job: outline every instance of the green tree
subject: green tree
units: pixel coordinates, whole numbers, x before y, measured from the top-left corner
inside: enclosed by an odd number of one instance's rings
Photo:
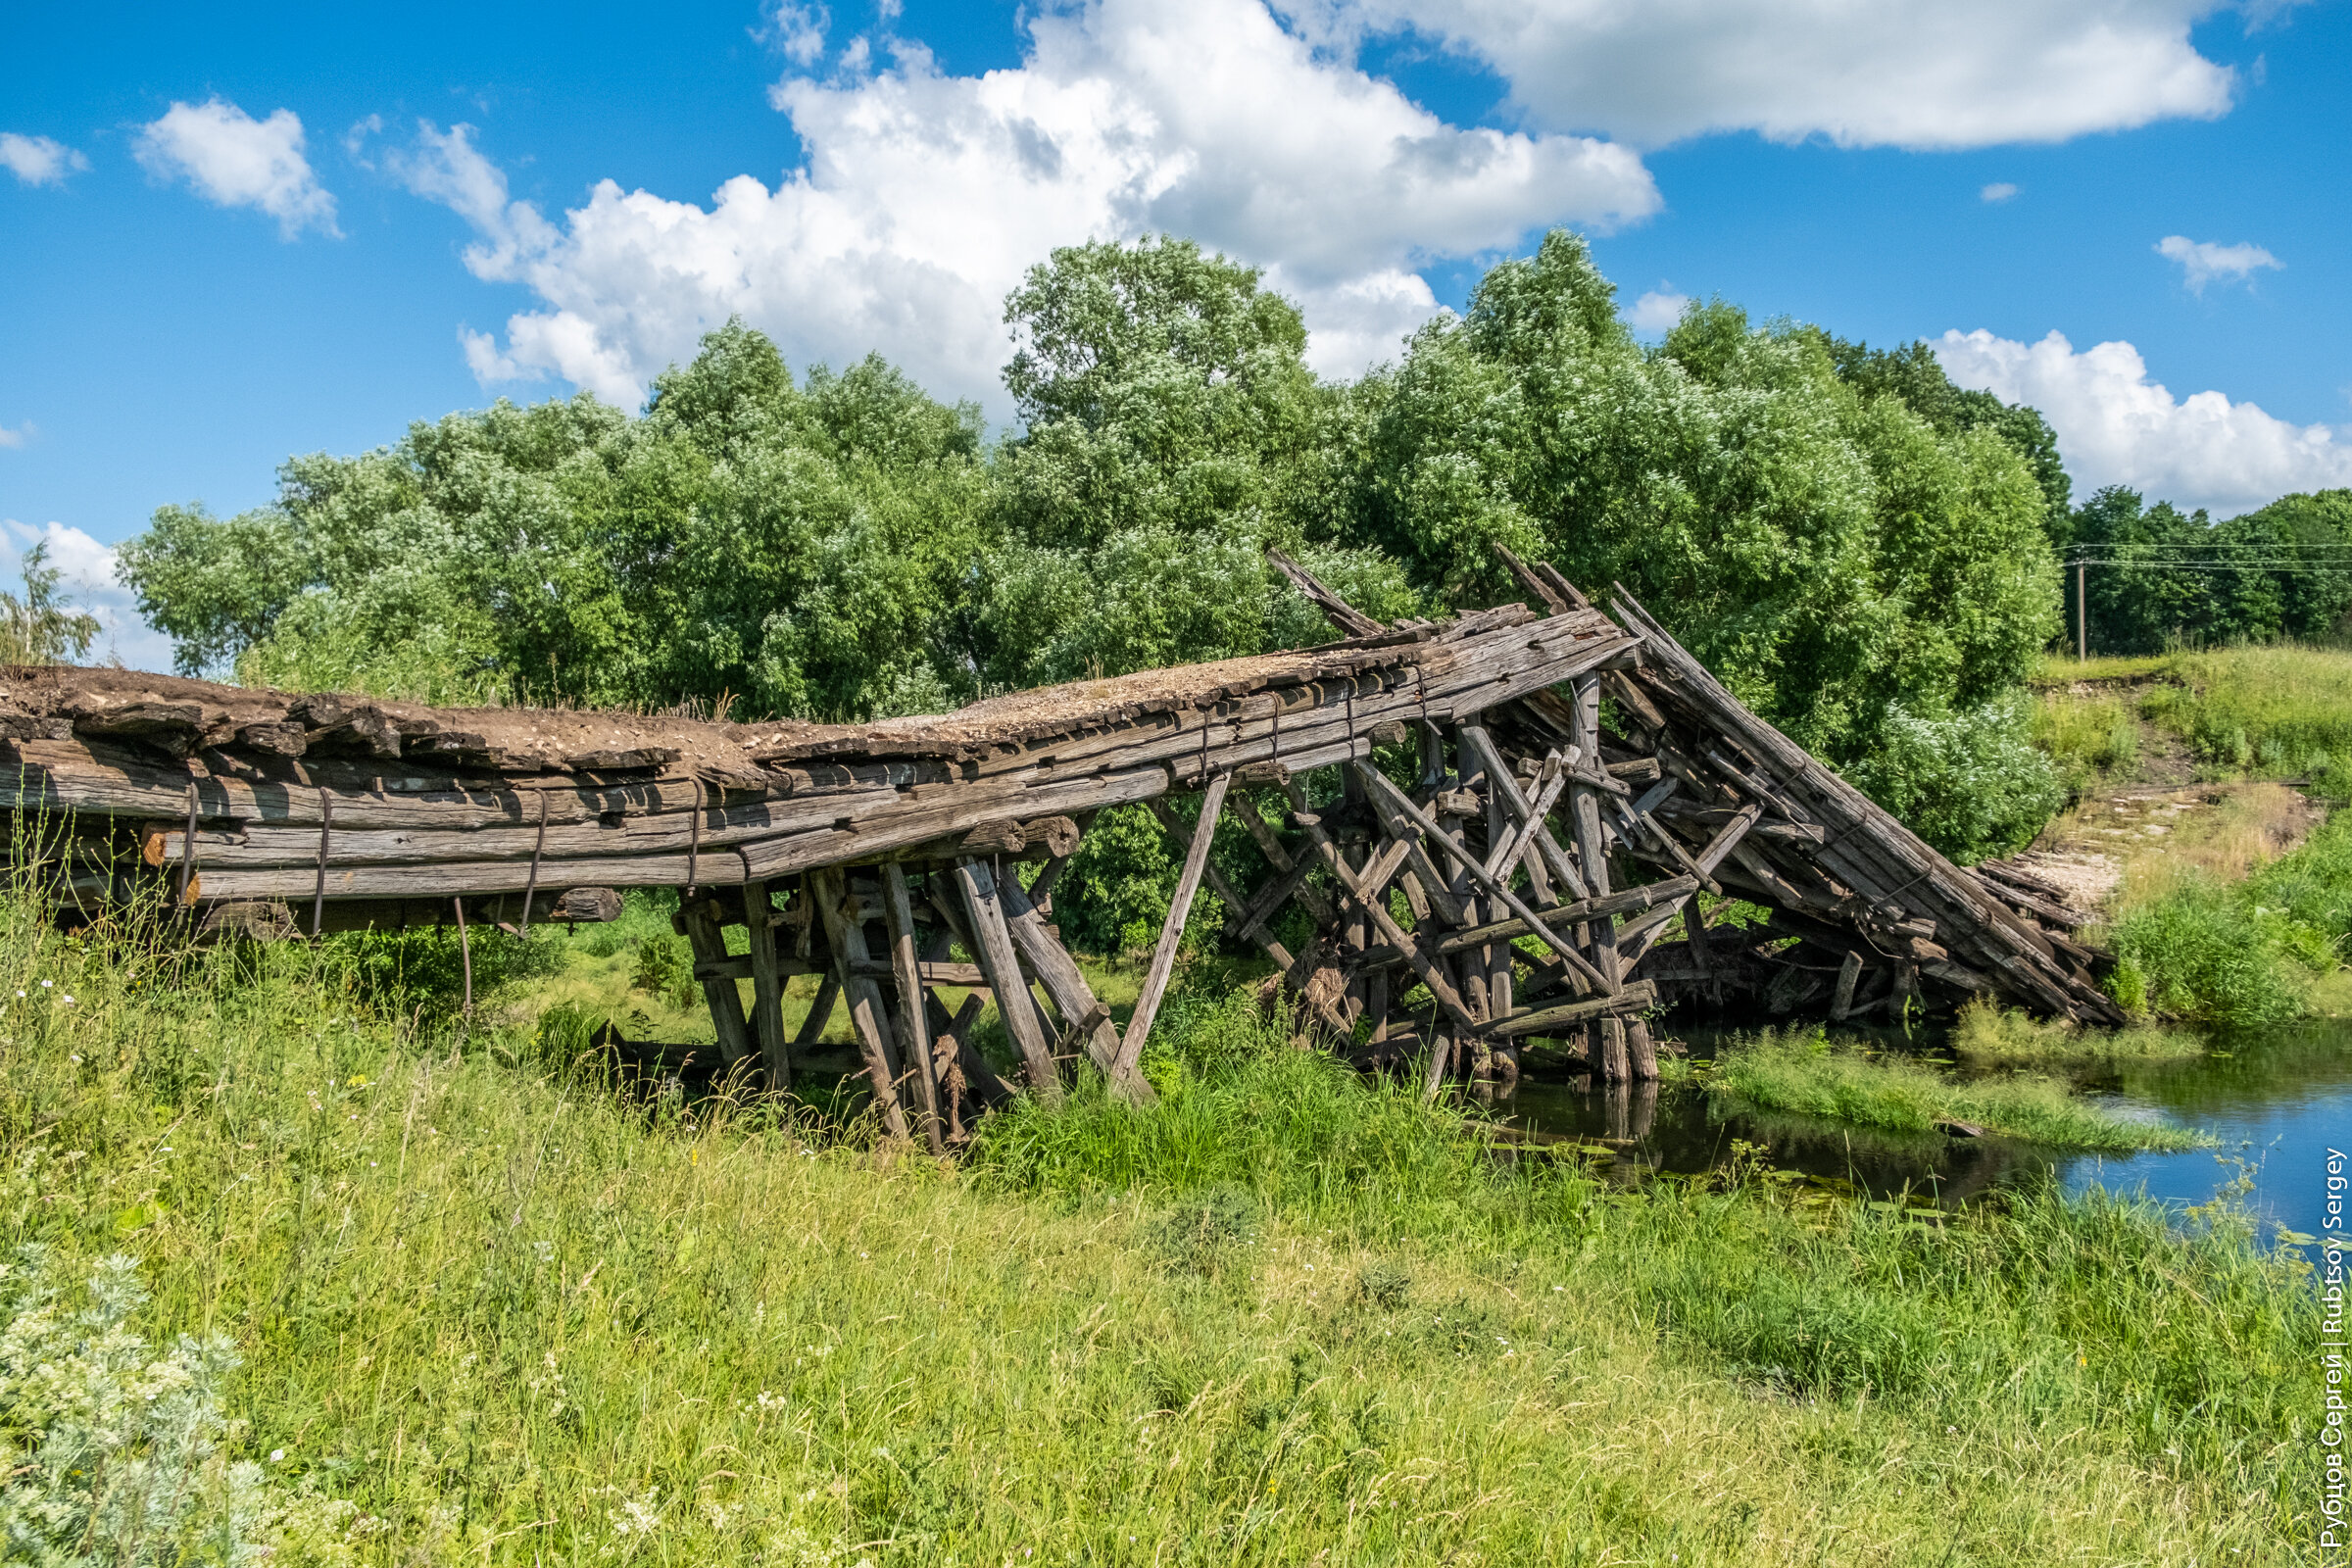
[[[1839,377],[1866,396],[1893,395],[1943,435],[1987,427],[2009,444],[2031,467],[2045,499],[2044,523],[2054,543],[2064,546],[2069,536],[2071,484],[2058,450],[2055,432],[2038,411],[2027,405],[2007,405],[1986,391],[1962,389],[1952,384],[1927,341],[1918,339],[1892,350],[1872,350],[1864,342],[1821,334]]]
[[[1405,614],[1420,606],[1393,561],[1343,539],[1342,482],[1356,413],[1346,390],[1320,385],[1303,362],[1306,330],[1295,305],[1260,285],[1260,273],[1180,239],[1065,247],[1032,271],[1006,302],[1017,349],[1004,373],[1025,427],[998,451],[992,476],[991,538],[969,622],[972,663],[990,685],[1018,686],[1264,651],[1335,635],[1265,565],[1269,543],[1299,553],[1377,614]]]
[[[1871,754],[1895,704],[1927,722],[1976,710],[2017,684],[2056,628],[2056,566],[2041,528],[2042,495],[2032,470],[2004,439],[1981,429],[1940,432],[1898,398],[1865,395],[1841,378],[1820,333],[1780,323],[1758,330],[1733,306],[1694,304],[1659,349],[1643,351],[1617,317],[1613,291],[1578,236],[1554,231],[1532,259],[1503,262],[1482,279],[1464,318],[1426,326],[1382,388],[1358,502],[1356,539],[1391,551],[1435,597],[1464,603],[1515,593],[1493,547],[1549,556],[1573,579],[1597,589],[1621,580],[1752,704],[1805,744],[1842,763]]]
[[[73,608],[72,601],[57,592],[63,571],[48,564],[48,546],[45,540],[26,549],[22,562],[23,596],[0,590],[0,664],[39,664],[76,662],[86,656],[102,627],[95,616]]]

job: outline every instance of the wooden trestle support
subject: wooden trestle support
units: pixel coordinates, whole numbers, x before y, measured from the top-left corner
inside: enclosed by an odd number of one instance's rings
[[[1504,560],[1532,600],[1439,622],[1374,623],[1281,556],[1274,562],[1347,635],[1321,648],[1012,695],[950,714],[856,726],[713,724],[640,715],[505,710],[440,710],[355,698],[299,697],[122,672],[22,667],[0,677],[0,760],[14,779],[17,856],[74,919],[158,885],[201,930],[266,937],[448,921],[519,932],[533,920],[612,918],[621,886],[673,885],[726,1066],[779,1090],[842,1003],[887,1130],[944,1150],[967,1135],[974,1115],[1016,1095],[1060,1096],[1081,1057],[1125,1097],[1152,1097],[1140,1066],[1200,887],[1226,906],[1225,934],[1271,958],[1312,1034],[1362,1062],[1414,1071],[1433,1097],[1451,1081],[1508,1087],[1528,1044],[1547,1041],[1610,1081],[1656,1077],[1653,1011],[1747,996],[1779,1008],[1821,1003],[1838,1018],[1980,995],[2083,1021],[2119,1022],[2058,893],[2017,870],[1962,871],[1740,705],[1622,590],[1604,614],[1548,566]],[[1125,1028],[1116,1025],[1052,925],[1052,892],[1096,812],[1140,802],[1182,855],[1179,887]],[[1020,1059],[1008,1083],[972,1047],[972,1031],[992,999]],[[1710,927],[1702,891],[1769,907],[1764,930]],[[787,1038],[784,983],[821,976],[808,1023]],[[1228,826],[1241,858],[1264,864],[1256,887],[1237,886],[1210,852]]]

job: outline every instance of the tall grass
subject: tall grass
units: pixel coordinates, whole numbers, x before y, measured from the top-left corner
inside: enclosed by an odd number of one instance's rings
[[[2211,1146],[2209,1136],[2166,1123],[2129,1119],[2072,1095],[2065,1084],[2043,1077],[1960,1078],[1894,1057],[1870,1058],[1853,1048],[1838,1048],[1818,1031],[1765,1032],[1724,1051],[1700,1080],[1708,1093],[1732,1096],[1757,1106],[1903,1132],[1928,1132],[1946,1120],[1973,1123],[1994,1132],[2055,1146],[2101,1151],[2173,1150]]]
[[[140,1259],[142,1335],[225,1335],[243,1359],[222,1385],[224,1459],[257,1464],[279,1492],[349,1502],[328,1533],[282,1539],[275,1562],[1263,1563],[2263,1560],[2309,1549],[2315,1316],[2290,1259],[2263,1254],[2231,1215],[2182,1230],[2142,1205],[2032,1194],[1925,1231],[1866,1208],[1803,1208],[1762,1189],[1616,1193],[1549,1157],[1509,1160],[1411,1102],[1293,1052],[1236,1002],[1172,1009],[1164,1102],[1139,1109],[1081,1096],[1063,1119],[1024,1112],[994,1126],[965,1169],[871,1144],[819,1141],[770,1107],[627,1100],[481,1027],[463,1054],[429,1016],[393,1015],[313,951],[189,953],[102,930],[69,940],[18,904],[0,908],[0,1205],[9,1243],[43,1242],[63,1279],[119,1250]]]
[[[2147,718],[2182,734],[2201,759],[2269,776],[2334,775],[2352,762],[2352,656],[2343,651],[2280,644],[2174,655],[2171,663],[2184,685],[2153,687],[2142,704]]]
[[[2087,1028],[2055,1019],[2037,1018],[2019,1009],[2003,1009],[1980,998],[1959,1008],[1948,1044],[1958,1057],[1977,1068],[2110,1068],[2121,1062],[2190,1058],[2204,1054],[2205,1040],[2189,1030],[2141,1024],[2119,1029]]]
[[[2036,682],[2042,689],[2034,719],[2035,739],[2078,778],[2129,771],[2137,750],[2138,719],[2180,736],[2196,760],[2214,772],[2275,778],[2309,777],[2331,798],[2346,798],[2352,784],[2352,652],[2285,643],[2172,653],[2143,659],[2047,662]],[[2082,681],[2139,682],[2133,690],[2075,695],[2067,688]]]
[[[2164,895],[2127,910],[2113,927],[2112,946],[2118,959],[2116,993],[2125,1003],[2187,1018],[2241,1025],[2278,1023],[2305,1013],[2314,980],[2340,967],[2352,936],[2352,818],[2339,811],[2293,851],[2233,885],[2203,876],[2186,879]]]

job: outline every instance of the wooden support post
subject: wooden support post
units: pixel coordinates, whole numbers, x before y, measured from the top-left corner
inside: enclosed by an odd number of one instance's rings
[[[1172,971],[1193,900],[1199,890],[1213,840],[1213,832],[1232,779],[1229,772],[1214,776],[1202,794],[1197,827],[1187,848],[1179,881],[1149,969],[1119,1049],[1112,1076],[1114,1083],[1138,1074],[1142,1053]]]
[[[1502,763],[1501,755],[1483,726],[1465,725],[1459,727],[1463,742],[1490,774],[1500,779],[1502,805],[1518,819],[1549,874],[1563,886],[1569,899],[1582,900],[1594,895],[1553,837],[1547,826],[1548,802],[1558,797],[1546,793],[1544,809],[1540,810],[1525,796]],[[1586,755],[1578,765],[1588,764],[1593,760]],[[1569,765],[1563,760],[1562,777],[1566,777]]]
[[[1659,1077],[1654,1043],[1645,1020],[1636,1017],[1625,1020],[1625,1035],[1630,1075],[1636,1082],[1653,1082]]]
[[[1254,902],[1246,900],[1212,862],[1205,865],[1203,880],[1237,917],[1236,935],[1256,943],[1279,970],[1288,973],[1296,961],[1283,945],[1265,933],[1265,923],[1279,908],[1279,903],[1267,905],[1264,893]],[[1189,845],[1190,833],[1159,798],[1143,802],[1172,838]],[[1298,862],[1298,873],[1301,878],[1314,862],[1311,856]],[[1304,906],[1309,890],[1291,884]]]
[[[1130,1065],[1123,1070],[1119,1058],[1119,1036],[1107,1009],[1095,995],[1076,962],[1027,898],[1016,878],[1006,877],[997,887],[1011,941],[1030,971],[1035,974],[1061,1014],[1066,1029],[1083,1044],[1091,1061],[1106,1076],[1114,1093],[1146,1104],[1155,1098],[1148,1083]]]
[[[1711,998],[1720,1001],[1720,985],[1716,975],[1706,918],[1694,891],[1683,904],[1685,940],[1693,967]]]
[[[1851,1011],[1854,997],[1863,969],[1863,963],[1858,954],[1848,949],[1843,958],[1836,985],[1830,1015],[1833,1021],[1844,1021]]]
[[[767,884],[763,881],[745,882],[742,892],[754,985],[753,1025],[760,1051],[766,1089],[779,1093],[791,1087],[790,1052],[784,1026],[782,1005],[784,985],[774,937],[777,918],[770,904]]]
[[[1478,1024],[1446,971],[1445,959],[1433,953],[1427,937],[1419,932],[1408,935],[1397,925],[1381,899],[1368,895],[1343,862],[1333,842],[1318,828],[1310,829],[1315,850],[1351,899],[1367,912],[1385,942],[1399,950],[1459,1031],[1474,1032]]]
[[[1570,792],[1580,866],[1591,896],[1604,897],[1611,891],[1606,839],[1602,828],[1597,798],[1592,786],[1572,782]],[[1571,744],[1579,748],[1583,760],[1598,763],[1599,689],[1597,678],[1589,674],[1573,682]],[[1620,982],[1613,918],[1595,920],[1591,927],[1592,965],[1602,979],[1601,990],[1614,993]],[[1603,1025],[1604,1073],[1608,1063],[1622,1062],[1622,1031],[1618,1029],[1614,1046],[1610,1039],[1611,1031]]]
[[[875,1099],[886,1129],[891,1136],[906,1140],[910,1134],[899,1093],[902,1074],[887,1013],[874,981],[856,972],[856,965],[871,958],[862,925],[850,911],[845,872],[839,867],[827,867],[811,873],[810,883],[824,927],[835,973],[847,998]]]
[[[973,859],[958,860],[954,874],[965,905],[975,948],[973,956],[986,976],[1007,1031],[1020,1054],[1032,1088],[1047,1104],[1058,1102],[1062,1090],[1036,1006],[1021,972],[994,877],[986,863]]]
[[[1509,941],[1492,942],[1484,950],[1490,1017],[1507,1016],[1514,1008],[1514,951]],[[1491,858],[1500,854],[1499,873],[1507,882],[1512,862],[1518,858],[1516,851],[1504,851],[1515,829],[1503,803],[1503,790],[1515,787],[1505,776],[1492,774],[1487,799],[1487,831]],[[1494,1076],[1499,1093],[1509,1094],[1517,1082],[1516,1045],[1500,1041],[1493,1047]],[[1490,911],[1493,916],[1501,916],[1505,911],[1498,907]]]
[[[898,1032],[904,1059],[914,1081],[923,1140],[935,1154],[946,1152],[938,1069],[933,1059],[924,1005],[926,993],[918,966],[911,903],[906,872],[897,861],[883,863],[884,913],[891,944],[891,960],[899,997]]]
[[[1614,1083],[1625,1082],[1631,1075],[1624,1021],[1613,1016],[1600,1019],[1597,1024],[1600,1049],[1596,1055],[1596,1065],[1599,1076],[1605,1081]]]
[[[1275,872],[1287,874],[1311,862],[1311,856],[1295,860],[1266,822],[1256,804],[1246,796],[1228,796],[1227,810],[1239,821]],[[1332,907],[1319,892],[1295,881],[1291,885],[1292,893],[1316,922],[1328,922],[1333,916]],[[1146,802],[1165,826],[1171,819],[1162,801],[1154,799]],[[1210,876],[1212,888],[1219,879],[1212,866]]]
[[[823,975],[809,1011],[791,1042],[792,1050],[803,1051],[818,1043],[842,995],[839,977],[828,969]]]
[[[1451,1030],[1443,1026],[1435,1026],[1431,1033],[1431,1045],[1426,1063],[1423,1093],[1425,1102],[1433,1102],[1440,1097],[1451,1068],[1454,1043]]]
[[[710,1011],[722,1059],[730,1067],[742,1059],[751,1049],[751,1040],[738,984],[733,978],[713,978],[703,982],[704,993]],[[723,960],[728,956],[722,928],[707,899],[687,897],[681,905],[679,921],[696,961]]]
[[[1495,893],[1515,917],[1526,922],[1529,930],[1605,992],[1617,990],[1617,978],[1589,961],[1565,940],[1554,933],[1519,896],[1495,879],[1487,877],[1484,865],[1460,851],[1460,859],[1474,881],[1485,881],[1489,891]],[[1385,803],[1397,814],[1442,846],[1449,842],[1443,829],[1382,775],[1361,761],[1353,763],[1362,773],[1376,800]],[[1457,918],[1450,923],[1465,923]]]

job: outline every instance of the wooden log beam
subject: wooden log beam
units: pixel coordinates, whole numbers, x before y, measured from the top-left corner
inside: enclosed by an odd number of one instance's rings
[[[1120,1062],[1118,1034],[1106,1007],[1097,999],[1077,963],[1014,879],[1007,877],[997,886],[1012,944],[1058,1009],[1069,1032],[1082,1043],[1090,1059],[1105,1076],[1113,1093],[1139,1103],[1151,1103],[1156,1097],[1147,1081],[1131,1066]]]
[[[1112,1075],[1114,1082],[1139,1076],[1142,1054],[1174,966],[1178,949],[1213,842],[1213,832],[1231,782],[1229,773],[1215,776],[1202,794],[1197,827],[1187,846],[1177,888],[1120,1046]]]
[[[1616,977],[1600,970],[1555,932],[1515,893],[1497,879],[1488,876],[1484,866],[1466,853],[1452,847],[1445,832],[1379,771],[1365,763],[1356,763],[1357,770],[1374,796],[1386,801],[1390,808],[1454,856],[1472,877],[1509,908],[1514,917],[1526,924],[1528,930],[1604,991],[1613,992],[1618,984]],[[1404,946],[1384,934],[1384,939],[1396,946]]]
[[[1472,756],[1496,783],[1505,807],[1526,828],[1528,837],[1550,875],[1576,901],[1592,895],[1583,876],[1551,835],[1544,817],[1539,815],[1516,784],[1487,730],[1480,725],[1461,725],[1459,731]],[[1563,758],[1563,777],[1567,764]]]
[[[915,926],[906,871],[897,861],[882,864],[885,918],[899,1002],[897,1029],[904,1058],[914,1081],[922,1137],[933,1153],[945,1153],[946,1130],[938,1069],[933,1057],[924,1006],[926,994],[917,960]]]
[[[712,979],[702,982],[724,1062],[731,1067],[741,1060],[750,1051],[750,1038],[740,994],[734,979]],[[681,924],[697,961],[723,959],[728,956],[723,932],[705,901],[696,900],[685,903],[680,908]]]
[[[759,1045],[767,1088],[773,1093],[789,1089],[792,1079],[789,1043],[783,1020],[784,966],[777,950],[775,927],[780,922],[772,907],[765,882],[746,883],[741,893],[749,941],[748,961],[754,983],[753,1031]]]
[[[1547,922],[1561,926],[1620,914],[1635,914],[1686,899],[1697,884],[1686,876],[1633,887],[1609,896],[1547,906],[1537,910]],[[1529,934],[1527,924],[1516,917],[1449,932],[1437,939],[1431,951],[1449,956],[1476,948]],[[1393,968],[1406,961],[1404,953],[1383,944],[1369,948],[1349,960],[1351,967],[1366,969]]]
[[[996,998],[1004,1024],[1022,1057],[1032,1090],[1047,1103],[1058,1103],[1062,1090],[1037,1010],[1020,969],[995,879],[984,861],[957,861],[953,873],[968,916],[973,953]]]
[[[1334,624],[1350,637],[1378,636],[1386,627],[1348,605],[1305,568],[1279,550],[1269,547],[1266,552],[1268,561],[1327,616]]]
[[[848,1003],[876,1104],[889,1135],[905,1141],[910,1135],[900,1093],[902,1071],[888,1014],[874,981],[853,971],[852,964],[871,957],[861,922],[849,917],[846,876],[839,867],[826,867],[811,874],[810,886],[825,932],[836,974]]]
[[[1334,843],[1317,828],[1313,830],[1314,849],[1350,898],[1368,916],[1385,943],[1403,951],[1414,971],[1454,1024],[1466,1033],[1479,1027],[1464,1000],[1445,972],[1445,960],[1429,952],[1425,944],[1402,930],[1386,907],[1385,900],[1367,894],[1348,869]]]
[[[1655,984],[1647,979],[1629,982],[1614,996],[1601,996],[1550,1006],[1523,1008],[1493,1023],[1487,1031],[1492,1035],[1504,1038],[1544,1033],[1595,1020],[1641,1011],[1655,1004]]]

